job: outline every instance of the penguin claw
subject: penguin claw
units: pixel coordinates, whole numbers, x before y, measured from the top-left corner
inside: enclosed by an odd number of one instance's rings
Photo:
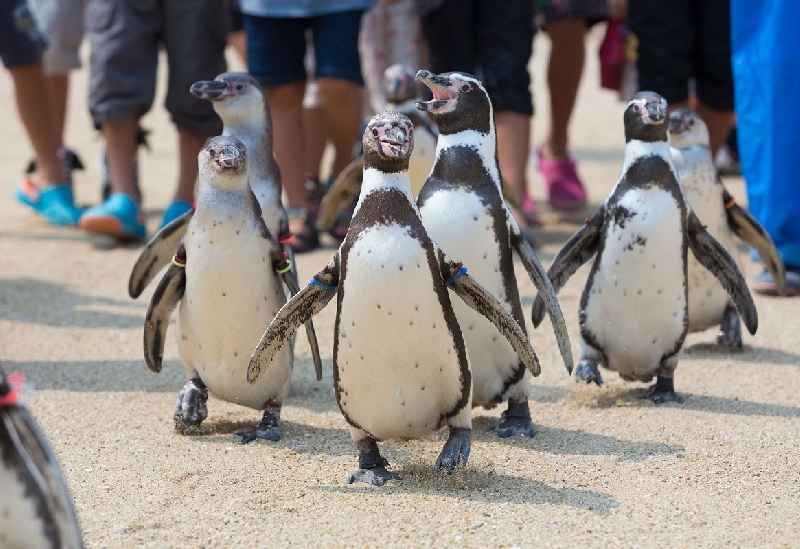
[[[264,413],[261,421],[254,429],[236,432],[236,434],[242,438],[242,444],[247,444],[257,439],[261,439],[275,442],[281,439],[280,420],[280,408],[268,408]]]
[[[464,428],[451,428],[449,437],[435,463],[436,469],[439,470],[445,469],[450,474],[460,462],[465,467],[466,466],[470,450],[470,443],[471,433],[470,429]]]
[[[389,472],[383,465],[368,469],[360,469],[356,471],[349,476],[348,483],[352,484],[355,482],[363,482],[375,486],[383,486],[388,480],[402,480],[401,476],[395,473]]]
[[[672,379],[659,376],[656,382],[653,386],[649,387],[645,394],[640,398],[650,400],[656,405],[670,402],[674,402],[682,405],[684,401],[682,397],[674,391],[674,383]]]
[[[594,383],[599,387],[603,385],[604,382],[600,373],[596,362],[583,359],[579,363],[575,369],[574,375],[576,382],[582,380],[587,384]]]
[[[207,417],[208,413],[207,404],[208,395],[207,388],[200,379],[194,379],[187,382],[178,394],[173,418],[175,425],[175,429],[182,432],[193,427],[199,426]]]
[[[534,438],[536,432],[530,416],[530,411],[527,400],[516,401],[510,399],[508,405],[508,409],[501,414],[500,423],[487,429],[487,431],[496,433],[499,438],[507,438],[519,435],[526,436],[530,438]]]

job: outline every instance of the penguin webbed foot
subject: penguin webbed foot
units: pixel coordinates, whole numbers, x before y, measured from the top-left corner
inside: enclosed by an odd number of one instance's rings
[[[401,476],[386,469],[389,464],[388,460],[381,456],[375,439],[370,438],[366,438],[357,442],[359,453],[359,469],[350,475],[347,483],[362,482],[375,486],[383,486],[388,480],[401,480]]]
[[[646,393],[640,398],[650,400],[656,405],[670,402],[674,402],[682,405],[684,401],[682,397],[674,391],[674,382],[672,377],[668,377],[658,376],[655,384],[647,389]]]
[[[534,438],[536,432],[533,424],[531,420],[530,411],[527,399],[520,401],[509,399],[508,404],[508,408],[501,414],[500,423],[487,429],[487,431],[496,433],[499,438],[507,438],[519,435]]]
[[[717,340],[718,345],[728,350],[742,350],[741,320],[737,311],[730,303],[724,311],[721,320]]]
[[[257,439],[261,439],[275,442],[281,439],[281,433],[279,421],[280,419],[280,410],[266,409],[261,421],[254,429],[247,431],[240,431],[235,434],[240,436],[242,444],[247,444]]]
[[[593,360],[581,359],[575,370],[574,376],[576,381],[583,381],[587,384],[594,383],[599,387],[603,385],[604,382],[600,373],[597,362]]]
[[[360,469],[351,474],[348,480],[349,485],[355,482],[363,482],[375,486],[383,486],[388,480],[402,480],[401,476],[395,473],[390,472],[383,466],[378,466],[370,469]]]
[[[175,430],[183,432],[199,425],[207,418],[208,412],[207,405],[208,391],[201,379],[197,378],[188,381],[178,394],[173,418],[175,425]]]
[[[445,470],[450,474],[460,462],[465,467],[466,466],[470,450],[471,430],[466,428],[451,428],[449,437],[435,463],[437,470]]]

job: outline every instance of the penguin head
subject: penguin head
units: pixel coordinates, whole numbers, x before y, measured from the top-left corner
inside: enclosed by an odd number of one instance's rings
[[[217,187],[229,190],[248,185],[247,180],[247,154],[244,144],[237,139],[230,136],[216,136],[207,140],[198,156],[198,165],[201,178]]]
[[[197,81],[190,88],[190,93],[198,98],[212,101],[215,110],[223,120],[224,124],[235,122],[237,118],[245,119],[258,115],[264,108],[264,98],[261,86],[256,79],[246,73],[228,72],[219,75],[212,81]]]
[[[669,116],[669,145],[676,148],[683,148],[698,145],[708,147],[710,143],[708,129],[705,123],[693,109],[683,108],[673,111]]]
[[[459,72],[451,72],[438,75],[427,70],[420,70],[417,74],[416,78],[427,86],[433,95],[433,99],[429,101],[418,101],[416,106],[419,110],[431,113],[434,117],[438,126],[440,134],[451,134],[466,130],[474,130],[487,134],[491,131],[492,108],[488,93],[479,80],[471,75]]]
[[[417,91],[415,79],[415,74],[412,69],[402,64],[394,64],[385,69],[383,80],[383,87],[387,103],[398,105],[414,99],[417,95]]]
[[[646,141],[650,142],[667,140],[667,101],[655,92],[644,91],[636,94],[628,103],[624,115],[624,119],[626,142],[633,140]]]
[[[390,111],[385,111],[372,117],[366,127],[362,140],[365,166],[374,167],[388,173],[403,171],[408,169],[409,158],[414,147],[413,125],[409,118],[402,114]]]

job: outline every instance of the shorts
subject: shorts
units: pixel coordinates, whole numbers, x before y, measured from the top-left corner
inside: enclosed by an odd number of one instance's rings
[[[62,75],[81,67],[81,62],[79,52],[84,33],[84,0],[29,0],[34,15],[40,28],[47,38],[49,45],[43,57],[44,72],[48,75]]]
[[[0,58],[6,68],[12,69],[29,65],[40,60],[47,47],[47,40],[41,32],[25,0],[0,0]]]
[[[689,82],[693,77],[696,86],[695,90],[699,101],[710,108],[721,111],[731,111],[734,107],[734,99],[731,55],[730,0],[673,0],[667,10],[661,3],[648,0],[631,0],[629,4],[628,17],[629,26],[638,39],[637,66],[639,82],[639,89],[655,91],[664,97],[669,104],[685,102],[689,97]]]
[[[243,14],[242,14],[240,5],[239,0],[232,0],[230,4],[230,11],[231,23],[230,32],[233,33],[240,32],[244,30]]]
[[[533,103],[530,88],[531,80],[528,65],[532,53],[534,32],[533,16],[534,9],[532,0],[446,0],[441,6],[422,17],[422,31],[430,47],[431,71],[438,73],[457,71],[469,73],[481,79],[492,101],[494,112],[509,111],[528,116],[533,115]]]
[[[248,56],[248,71],[263,87],[274,86],[306,81],[308,75],[305,67],[306,41],[306,29],[310,29],[314,52],[314,78],[344,79],[362,87],[363,81],[358,46],[358,40],[363,10],[332,13],[308,18],[286,18],[264,17],[244,14]]]
[[[585,19],[588,27],[603,21],[608,20],[609,16],[607,0],[536,0],[536,19],[538,27],[543,28],[548,24],[557,21],[568,19]]]
[[[198,80],[210,80],[226,70],[224,54],[228,32],[227,4],[218,0],[91,0],[87,7],[86,28],[91,47],[90,60],[89,107],[95,126],[99,128],[103,123],[145,115],[154,100],[159,49],[162,45],[166,51],[169,68],[165,106],[178,128],[198,137],[208,137],[221,133],[222,125],[210,102],[193,97],[189,92],[190,86]]]

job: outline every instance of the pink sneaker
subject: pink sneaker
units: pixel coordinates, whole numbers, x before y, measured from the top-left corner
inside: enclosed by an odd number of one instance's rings
[[[553,209],[563,211],[571,211],[583,208],[586,204],[587,198],[584,186],[577,174],[575,162],[571,157],[563,158],[546,158],[542,156],[541,148],[538,152],[538,167],[543,179],[548,193],[549,203]]]

